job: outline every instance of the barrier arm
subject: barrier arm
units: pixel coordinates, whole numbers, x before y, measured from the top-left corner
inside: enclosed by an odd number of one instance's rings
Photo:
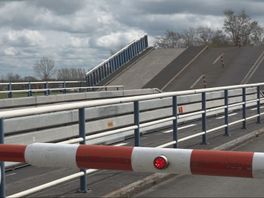
[[[194,175],[229,176],[234,177],[264,178],[264,153],[252,152],[223,151],[207,150],[182,149],[162,148],[134,147],[123,147],[92,145],[74,145],[62,144],[40,143],[35,143],[28,145],[14,145],[4,144],[0,145],[0,161],[25,162],[34,166],[41,167],[56,167],[73,168],[78,169],[83,168],[121,170],[140,172],[152,172]]]

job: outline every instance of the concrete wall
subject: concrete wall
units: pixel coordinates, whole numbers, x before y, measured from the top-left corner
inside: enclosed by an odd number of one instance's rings
[[[140,95],[157,93],[159,92],[155,89],[134,89],[130,90],[108,91],[85,92],[83,93],[72,93],[55,95],[43,96],[39,96],[23,97],[19,98],[1,99],[0,102],[0,111],[1,109],[10,108],[14,108],[28,106],[35,106],[49,104],[53,103],[68,102],[78,101],[85,100],[91,100],[101,98],[99,99],[108,98],[112,98],[126,96]]]

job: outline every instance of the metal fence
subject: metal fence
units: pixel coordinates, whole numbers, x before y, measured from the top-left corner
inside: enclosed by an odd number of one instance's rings
[[[0,97],[1,98],[13,98],[17,93],[17,97],[22,96],[32,96],[35,94],[43,93],[43,95],[50,95],[53,93],[51,92],[58,93],[64,93],[64,94],[72,92],[90,91],[103,90],[119,90],[119,89],[123,91],[124,87],[120,85],[108,86],[88,86],[86,85],[86,81],[47,81],[43,82],[18,82],[0,83],[0,94],[3,94],[3,97]]]
[[[106,60],[101,63],[88,72],[86,74],[87,83],[89,86],[93,86],[97,85],[102,81],[112,74],[114,72],[121,68],[124,65],[144,51],[148,46],[148,39],[147,35],[146,35],[141,38],[137,40],[132,42],[110,57]]]
[[[79,137],[62,142],[61,143],[75,144],[76,143],[85,144],[87,140],[101,137],[101,138],[112,134],[116,134],[131,130],[134,130],[134,145],[138,146],[142,145],[141,140],[141,129],[147,127],[170,121],[172,121],[172,135],[170,141],[157,147],[162,148],[171,146],[175,148],[179,148],[179,143],[195,138],[200,137],[203,144],[206,144],[208,139],[208,134],[223,130],[223,134],[228,136],[230,126],[241,124],[243,128],[246,128],[247,121],[254,119],[259,123],[264,112],[261,113],[261,105],[264,98],[261,98],[261,86],[264,86],[264,83],[253,84],[221,87],[202,89],[175,92],[171,92],[148,95],[109,99],[92,101],[78,102],[34,108],[20,109],[12,111],[4,111],[0,112],[0,143],[3,144],[4,140],[5,129],[4,124],[6,119],[17,117],[27,116],[55,112],[78,109],[79,115]],[[116,129],[97,134],[87,135],[87,131],[85,126],[86,122],[85,112],[85,108],[95,107],[100,106],[120,104],[121,103],[132,103],[133,105],[134,124]],[[169,98],[172,102],[171,106],[172,110],[172,115],[168,117],[153,121],[142,122],[140,118],[140,103],[153,100],[165,100]],[[87,187],[86,174],[97,171],[93,169],[94,170],[80,170],[80,172],[25,191],[9,196],[12,197],[16,197],[25,196],[70,180],[75,179],[80,177],[81,183],[80,188],[82,192],[87,192]],[[179,128],[178,119],[190,116],[201,115],[201,131],[191,135],[179,138],[178,134]],[[178,97],[185,95],[194,95],[200,95],[200,109],[192,112],[182,113],[179,110]],[[224,112],[224,124],[209,128],[207,123],[209,113],[220,111]],[[214,100],[224,100],[224,104],[219,106],[210,107],[207,105],[210,101],[208,96],[215,92],[219,92],[223,93],[223,97]],[[230,122],[229,117],[230,110],[235,107],[239,108],[242,112],[242,116],[237,120]],[[1,192],[0,196],[5,198],[5,167],[4,162],[1,162],[1,176],[2,180],[0,192]],[[256,108],[251,116],[247,116],[247,108],[250,107],[255,106]],[[231,97],[238,97],[242,100],[230,103]],[[239,90],[240,92],[234,96],[228,95],[234,90]]]

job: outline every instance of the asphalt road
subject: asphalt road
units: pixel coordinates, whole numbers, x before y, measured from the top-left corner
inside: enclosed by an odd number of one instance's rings
[[[203,176],[176,176],[165,182],[159,184],[133,197],[141,198],[142,197],[264,197],[264,189],[263,187],[264,179],[237,178],[227,177]],[[263,135],[235,149],[241,151],[247,151],[264,152],[264,145],[263,143],[264,139],[264,135]]]
[[[243,47],[241,48],[231,47],[229,48],[209,48],[198,57],[189,67],[184,70],[181,75],[176,78],[166,87],[164,91],[185,90],[190,89],[194,82],[198,80],[203,74],[205,77],[205,81],[206,87],[224,86],[236,84],[240,84],[242,79],[244,78],[251,67],[263,51],[263,47]],[[203,88],[205,83],[201,80],[192,88]],[[223,56],[224,66],[221,64],[220,57]],[[164,76],[169,75],[168,73]]]

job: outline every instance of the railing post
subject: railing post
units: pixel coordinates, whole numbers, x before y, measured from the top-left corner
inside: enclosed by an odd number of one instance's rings
[[[228,90],[224,90],[224,105],[226,106],[225,109],[225,119],[224,121],[226,126],[225,129],[225,136],[230,136],[229,131],[229,126],[228,128],[229,121],[228,112],[229,114],[228,102],[229,104],[228,97]]]
[[[173,139],[176,143],[174,144],[174,148],[178,148],[178,126],[177,124],[178,120],[177,115],[178,117],[177,112],[177,105],[178,107],[177,100],[177,96],[173,96],[172,99],[173,116],[176,118],[173,120]]]
[[[5,188],[5,166],[4,162],[0,162],[1,173],[0,184],[1,182],[0,187],[0,196],[1,198],[5,198],[6,197]],[[4,144],[4,120],[2,119],[0,119],[0,144]]]
[[[242,128],[245,129],[246,129],[246,88],[242,88],[242,98],[243,106],[242,104],[243,108],[242,111],[242,115],[243,119],[244,119]]]
[[[134,123],[137,127],[134,131],[134,136],[135,140],[134,145],[136,146],[140,146],[140,122],[139,107],[139,103],[138,101],[134,101]]]
[[[63,93],[66,94],[67,93],[66,86],[66,82],[64,80],[63,85]]]
[[[148,36],[146,34],[144,38],[145,42],[145,48],[149,47],[148,46]]]
[[[8,92],[9,90],[8,94],[8,98],[12,98],[13,97],[12,88],[12,84],[13,83],[9,82],[8,87]]]
[[[85,120],[85,108],[80,108],[79,111],[79,137],[83,138],[83,140],[79,143],[82,144],[86,144],[86,137]],[[80,192],[85,193],[87,192],[87,184],[86,169],[80,169],[80,171],[84,172],[84,176],[81,176],[80,179]]]
[[[206,92],[202,92],[202,111],[205,111],[202,114],[202,130],[204,133],[202,136],[202,144],[207,144],[207,132],[206,134],[207,129],[206,110]]]
[[[28,87],[28,96],[32,96],[32,86],[31,82],[29,82]]]
[[[258,116],[257,119],[257,123],[260,123],[261,122],[260,109],[260,86],[257,86],[257,100],[258,98],[257,105],[257,112]]]
[[[49,88],[48,83],[47,81],[44,85],[44,89],[47,89],[44,91],[44,95],[48,96],[49,94]]]

